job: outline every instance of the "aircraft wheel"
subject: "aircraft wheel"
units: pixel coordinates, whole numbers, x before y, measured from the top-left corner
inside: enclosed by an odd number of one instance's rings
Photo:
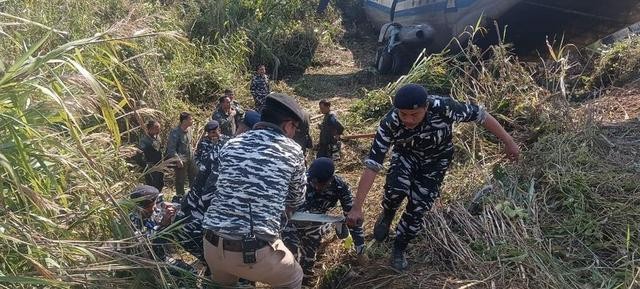
[[[395,75],[404,74],[408,73],[410,66],[408,59],[409,59],[408,55],[401,49],[394,49],[391,54],[392,62],[390,72]]]
[[[383,48],[379,48],[377,51],[376,56],[376,67],[380,74],[389,74],[391,71],[393,63],[393,59],[392,55]]]

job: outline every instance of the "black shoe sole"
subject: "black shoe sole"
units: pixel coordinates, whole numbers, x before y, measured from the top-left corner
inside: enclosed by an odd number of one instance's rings
[[[374,238],[377,242],[383,242],[388,236],[390,228],[391,222],[386,223],[383,221],[385,221],[383,216],[381,216],[376,222],[374,226],[374,230],[373,234]]]

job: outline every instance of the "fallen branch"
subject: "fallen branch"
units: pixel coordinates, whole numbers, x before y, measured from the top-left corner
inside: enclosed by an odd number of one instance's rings
[[[342,140],[348,140],[366,138],[371,138],[375,137],[376,133],[369,133],[365,134],[358,134],[342,136],[339,138]]]

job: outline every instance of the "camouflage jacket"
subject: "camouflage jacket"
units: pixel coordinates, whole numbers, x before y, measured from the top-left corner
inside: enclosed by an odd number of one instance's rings
[[[410,153],[422,158],[428,158],[450,156],[453,152],[453,122],[468,122],[475,121],[482,124],[486,116],[485,110],[477,105],[461,103],[447,96],[432,95],[428,97],[427,113],[422,123],[412,129],[406,128],[400,120],[397,108],[392,110],[382,119],[379,125],[371,148],[368,157],[365,161],[365,165],[369,168],[376,171],[381,170],[385,155],[392,145],[394,151],[401,154]]]
[[[213,205],[209,206],[203,221],[203,227],[225,235],[239,237],[249,233],[251,220],[254,225],[254,232],[259,238],[268,239],[278,238],[281,228],[281,220],[285,207],[296,208],[303,203],[306,181],[304,158],[300,146],[285,135],[280,128],[270,123],[259,122],[255,129],[242,134],[228,141],[221,150],[219,172],[215,192],[211,201]]]

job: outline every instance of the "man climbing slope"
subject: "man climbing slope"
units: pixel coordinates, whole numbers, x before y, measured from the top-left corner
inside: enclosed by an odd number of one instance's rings
[[[476,121],[504,142],[506,155],[512,159],[518,159],[519,148],[512,138],[496,120],[482,108],[473,104],[464,104],[446,96],[429,95],[423,86],[409,83],[398,90],[393,101],[394,108],[386,115],[380,123],[359,182],[355,203],[348,215],[348,223],[353,224],[362,222],[363,216],[362,206],[378,172],[383,169],[383,161],[387,152],[392,149],[392,154],[384,188],[384,195],[382,203],[383,211],[377,220],[374,229],[374,238],[378,241],[382,241],[386,238],[392,221],[402,201],[408,197],[407,206],[397,226],[391,262],[392,267],[400,271],[405,270],[408,266],[405,252],[409,243],[422,229],[422,220],[425,213],[431,209],[434,201],[440,194],[440,187],[453,156],[453,123]]]

